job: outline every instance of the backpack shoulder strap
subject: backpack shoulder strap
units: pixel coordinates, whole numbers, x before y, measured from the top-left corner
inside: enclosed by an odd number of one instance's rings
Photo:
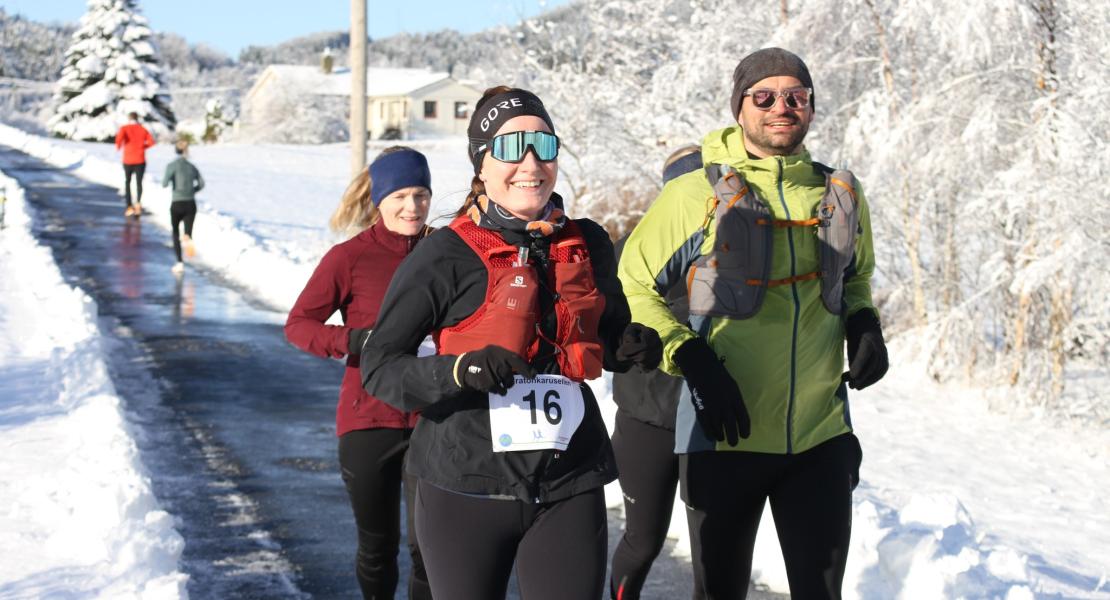
[[[812,164],[815,171],[819,174],[825,176],[830,175],[836,170],[824,164],[814,161],[813,160]]]

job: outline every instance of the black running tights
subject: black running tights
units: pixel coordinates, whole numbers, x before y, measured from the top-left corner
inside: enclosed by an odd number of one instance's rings
[[[358,546],[355,565],[357,579],[364,599],[393,600],[398,581],[397,555],[399,548],[403,460],[411,430],[376,428],[348,432],[339,438],[339,459],[342,476],[351,501],[358,533]],[[404,487],[406,504],[409,550],[412,561],[412,571],[409,583],[409,599],[431,599],[421,555],[413,534],[412,504],[416,483],[405,476]]]
[[[785,455],[744,452],[699,452],[679,456],[683,500],[687,503],[695,581],[695,599],[733,600],[746,598],[750,576],[754,543],[765,502],[769,499],[789,582],[791,598],[797,600],[840,599],[850,537],[853,488],[857,480],[861,454],[857,438],[849,432],[799,454]]]
[[[136,181],[135,185],[136,189],[136,202],[141,203],[142,194],[143,192],[142,183],[145,170],[145,162],[138,164],[123,164],[125,179],[125,201],[128,206],[132,205],[131,194],[131,180],[134,175]]]
[[[648,424],[617,411],[612,444],[620,475],[620,486],[624,496],[625,516],[625,531],[616,548],[612,560],[610,584],[610,597],[614,600],[638,600],[652,563],[663,547],[670,523],[678,480],[678,458],[674,453],[674,432]]]
[[[560,501],[538,504],[459,494],[419,481],[416,503],[416,529],[433,593],[436,597],[454,600],[493,600],[505,598],[514,562],[522,600],[597,600],[603,593],[607,544],[607,522],[603,488],[596,488]]]
[[[179,230],[179,225],[184,222],[184,234],[192,238],[193,223],[197,212],[197,207],[195,201],[175,201],[171,203],[170,211],[173,245],[178,263],[182,261],[182,249]]]

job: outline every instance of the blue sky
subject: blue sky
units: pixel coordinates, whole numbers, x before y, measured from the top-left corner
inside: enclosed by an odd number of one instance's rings
[[[191,43],[204,43],[237,57],[240,49],[248,45],[269,45],[314,32],[349,28],[350,5],[347,0],[147,0],[139,0],[140,9],[155,30],[176,33]],[[400,32],[418,33],[450,28],[467,33],[498,25],[514,23],[524,16],[532,16],[566,3],[570,0],[419,0],[384,2],[380,0],[368,0],[368,33],[374,39]],[[0,5],[9,15],[18,14],[35,21],[76,22],[86,10],[85,0],[0,0]]]

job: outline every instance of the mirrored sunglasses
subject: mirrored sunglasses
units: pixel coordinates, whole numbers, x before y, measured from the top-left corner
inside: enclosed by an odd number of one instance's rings
[[[522,161],[529,148],[531,148],[536,158],[544,162],[555,160],[558,156],[559,144],[559,138],[552,133],[540,131],[519,131],[494,136],[490,143],[490,151],[493,158],[505,163],[518,163]]]
[[[774,105],[779,97],[783,98],[786,107],[792,109],[802,109],[809,106],[813,89],[807,88],[793,88],[780,91],[768,89],[749,89],[742,95],[751,97],[753,106],[758,109],[764,111],[770,110]]]

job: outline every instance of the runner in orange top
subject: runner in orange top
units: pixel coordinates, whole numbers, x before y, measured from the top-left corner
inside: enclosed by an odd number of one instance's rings
[[[116,136],[115,143],[117,150],[123,149],[123,163],[125,178],[125,197],[127,205],[124,216],[139,216],[141,212],[142,182],[146,166],[145,155],[145,149],[154,145],[154,139],[150,132],[138,122],[138,115],[135,111],[128,114],[129,123],[121,127]],[[136,201],[132,206],[130,184],[133,174],[136,179]]]

